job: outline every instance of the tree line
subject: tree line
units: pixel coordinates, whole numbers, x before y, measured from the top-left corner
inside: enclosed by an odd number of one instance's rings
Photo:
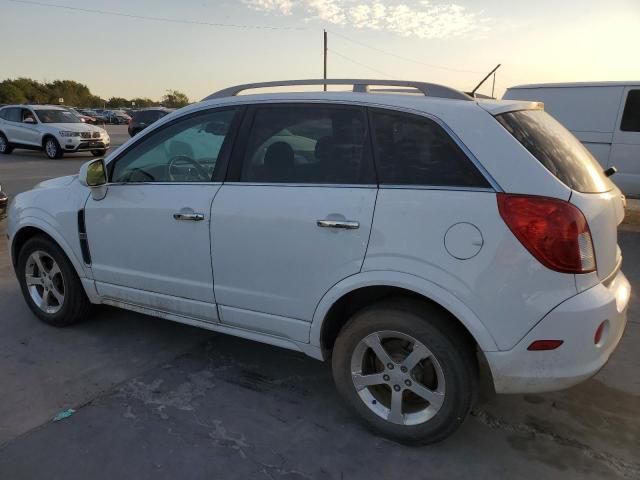
[[[141,108],[160,105],[170,108],[180,108],[190,103],[187,95],[176,90],[168,90],[160,101],[155,101],[148,98],[136,98],[128,99],[121,97],[112,97],[108,99],[104,99],[91,93],[90,89],[86,85],[70,80],[57,80],[50,82],[41,82],[28,78],[6,79],[0,83],[0,104],[60,104],[59,99],[63,98],[63,104],[83,108],[103,108],[132,107]]]

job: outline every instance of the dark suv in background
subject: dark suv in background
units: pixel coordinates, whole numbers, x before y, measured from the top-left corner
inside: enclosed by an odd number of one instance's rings
[[[129,135],[132,137],[137,134],[145,128],[166,115],[172,111],[173,109],[159,107],[155,108],[149,108],[140,110],[133,112],[128,128]]]

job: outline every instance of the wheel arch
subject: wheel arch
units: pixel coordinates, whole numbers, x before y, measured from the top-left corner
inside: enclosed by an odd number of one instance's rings
[[[48,138],[53,138],[60,146],[60,143],[54,134],[53,134],[49,132],[46,132],[42,134],[40,145],[41,143],[41,148],[44,149],[45,147],[45,143]]]
[[[498,349],[494,338],[471,309],[449,292],[428,280],[411,274],[389,271],[365,272],[349,277],[335,285],[323,296],[315,311],[310,330],[310,344],[320,348],[326,359],[341,328],[355,312],[375,301],[391,297],[408,297],[435,304],[454,319],[479,347],[483,351],[494,351]]]
[[[86,277],[85,269],[73,250],[66,240],[44,221],[40,219],[32,218],[21,224],[12,237],[10,249],[13,268],[16,268],[19,252],[23,245],[31,238],[38,235],[42,235],[47,237],[57,244],[62,250],[70,261],[79,277]]]

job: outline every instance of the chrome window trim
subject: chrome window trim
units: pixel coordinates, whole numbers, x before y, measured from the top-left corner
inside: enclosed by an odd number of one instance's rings
[[[234,181],[232,182],[224,182],[224,185],[241,186],[258,186],[281,187],[311,187],[334,188],[358,188],[377,189],[379,185],[373,184],[344,184],[322,183],[306,183],[284,182],[280,183],[276,182],[244,182]]]
[[[394,184],[383,184],[378,188],[383,189],[412,190],[426,190],[449,191],[464,191],[469,192],[492,193],[496,193],[496,190],[492,188],[482,187],[447,186],[429,185],[406,185],[402,184],[398,185]]]
[[[102,185],[106,187],[113,186],[127,186],[131,185],[135,186],[146,185],[206,185],[208,186],[221,185],[224,183],[219,181],[213,182],[183,182],[175,182],[164,181],[160,182],[110,182]]]

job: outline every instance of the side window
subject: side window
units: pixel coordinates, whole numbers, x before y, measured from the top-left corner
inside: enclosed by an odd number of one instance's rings
[[[20,121],[24,123],[26,119],[30,119],[35,123],[37,123],[35,117],[35,116],[32,111],[28,109],[22,108],[21,111],[21,119]]]
[[[369,153],[365,112],[362,108],[308,104],[282,106],[260,107],[256,110],[245,153],[240,180],[247,182],[282,183],[363,184],[375,184],[375,174],[372,161]]]
[[[432,120],[414,115],[387,111],[371,110],[371,117],[374,142],[374,151],[380,184],[399,185],[449,186],[470,187],[491,187],[486,180],[457,144],[452,139],[442,127]]]
[[[115,161],[111,175],[111,181],[115,183],[128,182],[204,182],[211,181],[217,162],[234,117],[236,110],[228,109],[202,113],[188,117],[145,137]]]
[[[18,123],[22,122],[21,113],[21,108],[16,107],[12,107],[7,109],[6,118],[9,121]]]
[[[630,90],[627,96],[626,102],[620,127],[622,131],[636,132],[640,132],[640,90]]]

